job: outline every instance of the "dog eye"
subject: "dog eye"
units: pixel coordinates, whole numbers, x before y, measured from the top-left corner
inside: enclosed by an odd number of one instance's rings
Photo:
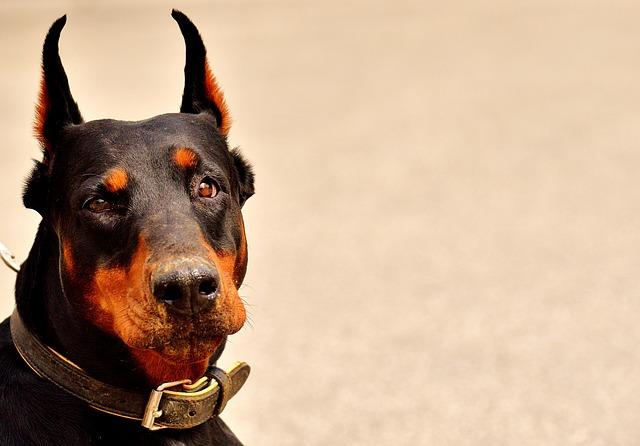
[[[206,198],[212,198],[216,196],[218,192],[218,188],[217,188],[215,183],[212,179],[208,178],[204,178],[200,183],[198,187],[198,196]]]
[[[84,204],[84,208],[85,208],[94,213],[99,213],[107,211],[114,209],[114,205],[107,201],[102,198],[94,198],[89,200]]]

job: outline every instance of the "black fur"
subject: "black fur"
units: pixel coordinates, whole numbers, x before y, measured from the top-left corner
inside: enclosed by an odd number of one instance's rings
[[[186,49],[185,78],[185,84],[180,112],[185,113],[192,113],[209,112],[214,116],[218,125],[222,122],[222,117],[221,110],[209,99],[205,93],[205,77],[206,49],[202,41],[200,34],[194,24],[180,11],[172,10],[172,16],[178,24],[182,32],[185,42]]]
[[[50,118],[44,123],[44,137],[55,145],[57,137],[59,131],[67,125],[72,124],[81,124],[83,120],[77,105],[71,94],[66,74],[60,59],[58,45],[60,34],[66,23],[66,14],[54,22],[46,36],[43,48],[42,61],[43,72],[47,73],[44,79],[47,94],[50,100],[51,112]]]
[[[42,215],[46,206],[47,201],[48,181],[48,165],[39,161],[35,161],[35,165],[29,177],[25,183],[23,194],[23,203],[26,208],[35,210]]]
[[[249,162],[244,158],[240,152],[239,148],[235,148],[230,151],[233,158],[233,163],[238,180],[239,186],[239,200],[241,205],[255,193],[254,184],[254,174],[253,169]]]
[[[43,73],[50,107],[43,128],[43,137],[47,145],[44,162],[37,162],[27,182],[23,196],[24,206],[38,211],[43,218],[31,250],[18,275],[15,292],[17,306],[27,326],[46,343],[71,359],[94,377],[117,386],[148,389],[147,378],[122,340],[100,328],[85,310],[84,295],[92,274],[104,267],[126,267],[131,261],[142,233],[151,252],[181,254],[199,252],[198,238],[217,251],[236,252],[242,240],[240,208],[254,192],[254,171],[237,149],[229,150],[225,136],[217,130],[221,112],[203,96],[202,78],[197,73],[205,61],[205,50],[196,28],[182,13],[174,11],[173,15],[183,31],[187,48],[184,92],[181,113],[167,114],[137,122],[102,120],[84,123],[70,91],[66,75],[58,54],[58,39],[67,17],[62,17],[53,24],[45,40],[43,55]],[[20,358],[12,344],[8,318],[0,324],[0,445],[65,445],[240,445],[239,441],[218,417],[192,429],[151,431],[143,429],[138,422],[119,419],[96,411],[32,372]],[[102,183],[106,172],[115,167],[124,169],[131,175],[126,192],[108,193]],[[181,146],[190,147],[198,156],[198,165],[185,172],[172,163],[171,154]],[[81,255],[74,274],[81,278],[72,282],[62,266],[62,239]],[[220,190],[217,197],[205,203],[193,194],[193,187],[203,177],[212,178]],[[113,211],[97,214],[87,211],[86,202],[97,195],[113,204]],[[208,336],[230,334],[212,322],[205,330],[193,332]],[[210,359],[213,364],[225,348],[223,342]],[[239,286],[247,259],[240,269]]]

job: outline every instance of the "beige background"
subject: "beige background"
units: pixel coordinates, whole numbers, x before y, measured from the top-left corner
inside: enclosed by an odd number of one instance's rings
[[[258,193],[244,207],[252,260],[242,293],[248,301],[253,322],[233,338],[222,363],[244,358],[255,368],[246,389],[228,406],[226,420],[248,445],[640,445],[640,285],[637,272],[640,261],[640,5],[631,1],[496,1],[440,2],[273,1],[161,2],[54,1],[30,3],[4,0],[0,5],[0,185],[0,238],[24,260],[39,218],[19,204],[21,184],[38,150],[29,130],[38,81],[40,44],[50,23],[65,11],[70,17],[60,45],[72,88],[86,118],[139,119],[177,109],[182,87],[183,43],[169,12],[171,5],[183,9],[199,25],[236,120],[230,137],[256,165]],[[0,313],[11,312],[14,274],[0,268]]]

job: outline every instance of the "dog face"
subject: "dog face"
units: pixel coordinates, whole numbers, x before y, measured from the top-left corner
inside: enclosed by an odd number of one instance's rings
[[[55,22],[45,40],[43,55],[43,78],[35,128],[44,150],[44,160],[36,165],[24,194],[25,205],[40,212],[57,234],[60,248],[60,280],[65,295],[79,316],[123,342],[153,384],[184,378],[197,378],[204,373],[210,357],[226,336],[240,330],[245,320],[245,311],[238,294],[246,269],[247,251],[241,207],[253,193],[253,172],[237,150],[229,150],[226,140],[230,119],[222,93],[208,67],[204,46],[196,28],[182,12],[174,11],[172,15],[181,28],[187,48],[184,94],[180,113],[167,114],[136,122],[105,120],[84,122],[70,92],[66,76],[58,55],[58,39],[65,22],[64,17]]]

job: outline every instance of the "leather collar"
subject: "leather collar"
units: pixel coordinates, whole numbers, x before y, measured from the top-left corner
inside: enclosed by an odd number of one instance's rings
[[[163,384],[149,393],[116,387],[95,379],[87,375],[85,371],[57,352],[40,341],[24,324],[16,308],[11,316],[11,333],[14,345],[24,361],[37,375],[50,381],[68,393],[85,402],[97,410],[122,418],[141,421],[142,426],[151,430],[166,428],[185,429],[197,426],[220,414],[229,399],[237,393],[248,378],[250,367],[245,362],[238,362],[226,371],[211,365],[202,378],[193,383],[189,380],[177,381]]]

